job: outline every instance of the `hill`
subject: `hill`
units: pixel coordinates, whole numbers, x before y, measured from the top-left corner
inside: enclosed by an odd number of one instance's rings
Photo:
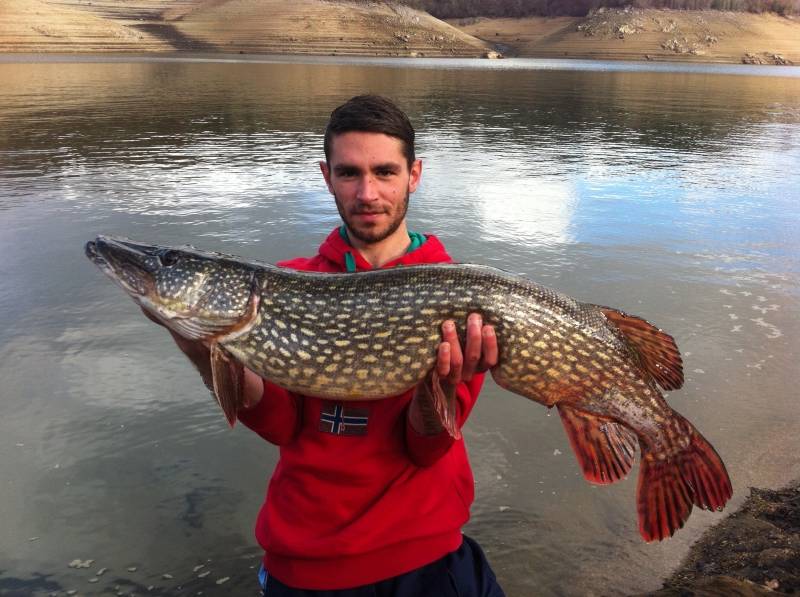
[[[509,55],[532,57],[555,57],[641,60],[679,60],[734,63],[743,62],[770,64],[800,63],[800,19],[769,13],[760,14],[718,11],[678,11],[647,9],[600,9],[584,17],[531,17],[515,19],[504,18],[496,19],[482,18],[450,21],[477,38],[491,41]]]
[[[101,0],[0,0],[0,52],[192,52],[259,54],[303,54],[384,56],[479,57],[497,50],[509,56],[645,60],[675,60],[777,64],[800,63],[800,17],[735,12],[640,9],[598,9],[583,17],[468,18],[446,22],[404,4],[372,0]]]
[[[421,11],[390,2],[349,2],[344,0],[165,0],[4,0],[0,5],[0,52],[27,52],[182,51],[302,54],[345,54],[397,56],[481,56],[489,49],[487,44],[452,26]]]

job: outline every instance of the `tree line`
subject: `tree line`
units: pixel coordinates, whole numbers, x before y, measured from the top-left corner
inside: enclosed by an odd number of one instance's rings
[[[405,0],[405,4],[424,10],[438,18],[460,18],[484,16],[493,17],[554,16],[585,16],[591,11],[601,7],[620,8],[628,5],[637,8],[652,8],[682,10],[716,10],[759,13],[766,12],[773,12],[784,15],[793,14],[800,14],[800,0],[560,0]]]

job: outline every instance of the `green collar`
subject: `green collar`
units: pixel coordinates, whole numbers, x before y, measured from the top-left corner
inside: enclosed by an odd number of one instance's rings
[[[405,253],[410,253],[422,246],[426,242],[427,238],[423,234],[409,230],[410,245]],[[355,258],[352,251],[347,251],[345,254],[345,263],[346,271],[351,273],[357,270]],[[339,234],[348,246],[352,246],[347,235],[346,227],[343,224],[339,229]]]

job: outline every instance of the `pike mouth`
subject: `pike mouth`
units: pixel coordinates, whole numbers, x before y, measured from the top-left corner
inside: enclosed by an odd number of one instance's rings
[[[86,242],[85,253],[87,258],[124,290],[135,298],[150,296],[154,290],[154,282],[152,274],[148,271],[147,264],[148,255],[125,242],[102,236],[93,241]]]

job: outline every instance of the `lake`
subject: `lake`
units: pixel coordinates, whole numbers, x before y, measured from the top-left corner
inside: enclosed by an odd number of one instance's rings
[[[270,262],[313,253],[339,218],[319,172],[323,128],[333,107],[363,91],[387,94],[406,109],[415,125],[425,173],[408,213],[412,230],[436,233],[457,260],[498,266],[580,298],[642,316],[674,336],[683,353],[686,384],[667,399],[709,439],[726,462],[736,492],[727,513],[742,502],[751,486],[778,486],[800,476],[800,420],[797,415],[797,364],[800,346],[800,68],[611,63],[590,61],[276,58],[35,57],[6,55],[0,59],[0,555],[0,595],[99,594],[212,595],[256,594],[255,574],[261,554],[251,531],[278,451],[242,426],[229,430],[215,402],[165,332],[153,324],[83,256],[83,244],[101,232],[161,244],[188,244]],[[701,533],[724,515],[695,510],[686,527],[665,543],[644,544],[636,530],[636,473],[612,487],[585,483],[557,414],[488,382],[464,431],[476,479],[476,499],[467,532],[482,544],[508,595],[622,595],[656,588]]]

